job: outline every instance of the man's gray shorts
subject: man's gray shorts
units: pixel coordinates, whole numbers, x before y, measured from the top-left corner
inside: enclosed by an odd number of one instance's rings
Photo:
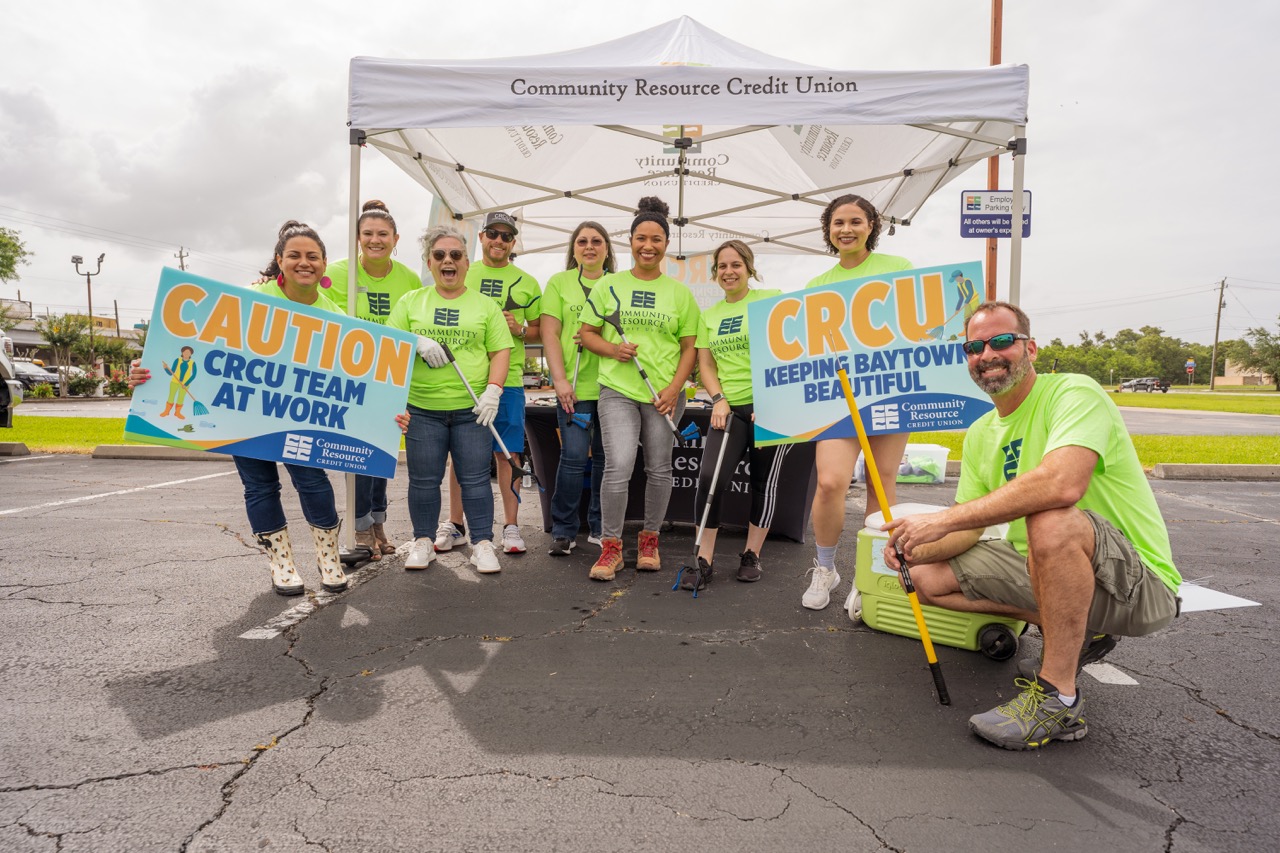
[[[1135,548],[1116,527],[1096,513],[1085,510],[1093,526],[1095,539],[1093,565],[1096,583],[1087,625],[1089,632],[1134,636],[1150,634],[1167,626],[1176,617],[1178,606],[1176,597],[1151,569],[1144,566]],[[1006,540],[985,540],[949,561],[963,594],[970,600],[984,599],[1033,611],[1040,610],[1033,593],[1026,559]]]

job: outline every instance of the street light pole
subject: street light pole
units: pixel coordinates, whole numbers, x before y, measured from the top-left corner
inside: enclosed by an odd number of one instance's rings
[[[100,274],[102,262],[105,258],[105,253],[101,253],[97,260],[97,268],[91,273],[87,271],[81,272],[80,265],[84,262],[82,256],[76,255],[72,256],[71,260],[75,267],[78,275],[84,275],[87,283],[89,322],[90,350],[90,368],[96,376],[96,351],[94,341],[93,329],[94,321],[92,309],[92,294],[91,285],[93,276]]]

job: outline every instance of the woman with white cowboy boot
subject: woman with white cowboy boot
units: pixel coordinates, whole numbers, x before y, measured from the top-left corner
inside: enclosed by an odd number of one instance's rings
[[[359,254],[357,267],[355,317],[372,322],[385,324],[394,306],[405,294],[421,288],[421,280],[416,272],[392,258],[400,238],[395,222],[382,200],[365,201],[356,226]],[[373,560],[395,553],[396,548],[387,538],[384,527],[388,506],[387,479],[356,474],[354,478],[356,543],[369,551]],[[325,274],[332,280],[329,296],[345,312],[348,308],[349,259],[342,259],[329,264]]]
[[[273,590],[282,595],[300,595],[306,588],[296,569],[285,515],[280,497],[281,484],[277,462],[233,456],[244,490],[246,510],[254,536],[269,555]],[[337,313],[344,313],[321,290],[327,288],[325,248],[318,234],[310,226],[291,220],[280,229],[272,261],[263,273],[267,280],[250,287],[265,295]],[[332,489],[326,470],[283,462],[298,494],[303,513],[312,531],[323,588],[332,591],[344,590],[348,583],[339,558],[338,537],[339,522]],[[130,387],[136,387],[150,379],[150,372],[135,361],[130,372]],[[396,420],[404,430],[409,420],[405,414],[396,414]]]

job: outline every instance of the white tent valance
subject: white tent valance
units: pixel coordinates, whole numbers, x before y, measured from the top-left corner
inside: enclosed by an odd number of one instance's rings
[[[822,252],[817,220],[822,206],[845,191],[870,198],[890,221],[909,224],[929,196],[973,164],[1015,149],[1026,120],[1029,75],[1026,65],[952,71],[835,71],[779,59],[731,41],[686,17],[605,44],[544,56],[466,61],[354,59],[351,64],[349,115],[354,140],[379,149],[442,201],[457,217],[470,219],[501,208],[521,219],[521,252],[563,251],[572,228],[585,219],[600,221],[614,236],[626,235],[638,198],[656,194],[672,206],[672,253],[686,255],[708,251],[730,236],[744,238],[758,251]]]

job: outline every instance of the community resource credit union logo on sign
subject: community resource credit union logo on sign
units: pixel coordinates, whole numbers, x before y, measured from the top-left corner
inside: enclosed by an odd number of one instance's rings
[[[310,461],[313,442],[311,437],[287,433],[284,439],[284,446],[282,452],[282,458],[299,461]]]
[[[896,430],[899,426],[899,410],[897,404],[871,405],[872,429],[879,431]]]

